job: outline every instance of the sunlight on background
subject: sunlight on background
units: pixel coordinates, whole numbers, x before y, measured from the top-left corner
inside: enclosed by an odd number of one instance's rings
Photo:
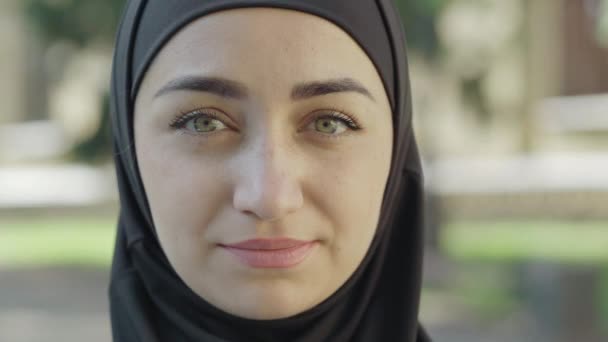
[[[436,342],[483,341],[597,342],[608,340],[608,7],[608,0],[397,0],[407,30],[415,113],[414,123],[423,158],[427,192],[427,253],[420,319]],[[110,339],[106,295],[119,206],[109,138],[108,89],[114,32],[124,0],[95,1],[3,0],[0,4],[0,38],[5,45],[0,54],[0,184],[0,341],[106,341]]]

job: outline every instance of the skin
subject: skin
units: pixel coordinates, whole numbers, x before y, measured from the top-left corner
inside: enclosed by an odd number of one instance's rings
[[[390,106],[380,78],[370,59],[351,37],[331,22],[302,12],[269,8],[241,8],[214,13],[192,22],[169,41],[157,56],[146,73],[136,98],[134,125],[138,163],[161,245],[176,272],[192,290],[211,304],[227,312],[244,318],[271,319],[288,317],[314,307],[335,292],[351,276],[366,254],[375,233],[391,161],[393,131]],[[290,268],[254,268],[246,265],[217,245],[270,236],[319,241],[304,262]],[[226,98],[212,92],[189,89],[176,90],[176,80],[182,77],[219,77],[242,83],[248,96]],[[356,81],[369,92],[369,96],[357,91],[336,92],[304,98],[292,98],[292,88],[297,85],[345,78]],[[169,125],[178,116],[199,109],[215,114],[219,119],[188,119],[186,126],[173,128]],[[354,131],[336,119],[321,117],[336,110],[356,121],[360,129]]]

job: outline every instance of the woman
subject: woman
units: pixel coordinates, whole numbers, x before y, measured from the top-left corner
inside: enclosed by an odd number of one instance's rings
[[[422,255],[422,175],[411,123],[411,105],[403,34],[398,14],[390,0],[178,0],[131,1],[127,5],[117,39],[112,82],[113,129],[121,207],[110,289],[112,329],[115,341],[428,341],[418,321]]]

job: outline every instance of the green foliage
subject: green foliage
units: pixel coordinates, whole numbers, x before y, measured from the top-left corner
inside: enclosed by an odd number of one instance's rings
[[[106,267],[110,265],[115,235],[116,224],[114,220],[103,217],[61,217],[51,218],[41,217],[39,218],[27,218],[7,220],[1,220],[0,224],[2,237],[0,241],[0,267],[36,267],[50,265],[83,265],[89,267],[99,266]]]
[[[111,44],[119,19],[124,0],[26,0],[22,3],[32,26],[37,27],[45,42],[50,43],[59,40],[67,40],[81,47],[85,46],[90,42],[100,40]]]
[[[405,28],[409,46],[414,49],[420,51],[430,58],[436,57],[439,50],[439,40],[435,25],[437,17],[446,5],[449,0],[395,0],[397,6],[400,12]]]
[[[441,246],[452,259],[461,260],[503,263],[518,263],[532,261],[548,261],[568,265],[604,265],[608,260],[608,236],[607,223],[603,221],[587,221],[573,222],[544,220],[511,220],[499,221],[488,221],[449,222],[442,231]]]
[[[43,44],[48,47],[59,41],[67,41],[80,49],[96,43],[112,46],[122,8],[126,0],[26,0],[22,3],[31,26],[36,28]],[[103,102],[101,124],[98,130],[88,139],[76,145],[71,152],[69,157],[78,161],[89,162],[104,161],[111,153],[110,134],[110,122],[108,112],[108,100],[106,95]]]

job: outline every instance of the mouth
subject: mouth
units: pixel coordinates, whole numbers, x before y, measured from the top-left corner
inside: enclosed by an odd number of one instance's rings
[[[289,268],[294,267],[304,261],[312,252],[317,243],[315,240],[298,240],[286,238],[272,238],[270,239],[253,239],[231,244],[221,244],[217,245],[237,258],[237,260],[247,266],[255,268]]]

